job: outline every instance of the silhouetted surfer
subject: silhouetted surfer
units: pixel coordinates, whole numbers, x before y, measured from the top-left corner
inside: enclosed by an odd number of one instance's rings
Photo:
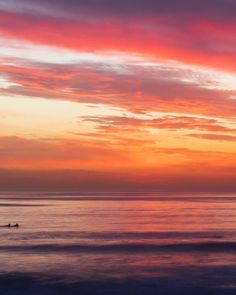
[[[19,225],[17,222],[15,225],[8,224],[6,225],[1,226],[4,227],[10,227],[8,228],[13,227],[17,227],[18,229]]]

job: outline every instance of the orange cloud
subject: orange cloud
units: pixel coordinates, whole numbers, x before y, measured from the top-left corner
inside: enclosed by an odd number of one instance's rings
[[[199,114],[213,116],[234,117],[236,110],[236,100],[228,97],[235,95],[236,91],[203,88],[200,84],[194,83],[187,83],[184,79],[187,74],[184,71],[176,77],[175,69],[158,69],[154,72],[150,69],[138,65],[128,66],[129,73],[116,71],[115,67],[106,68],[103,64],[87,64],[61,65],[54,65],[28,62],[25,67],[17,65],[13,66],[5,65],[0,66],[1,73],[9,82],[13,83],[11,87],[2,90],[2,93],[11,94],[18,94],[26,96],[60,99],[82,102],[113,105],[112,106],[125,108],[133,112],[161,111],[166,112],[186,113]]]
[[[198,138],[209,140],[222,141],[236,142],[236,136],[232,135],[218,134],[190,134],[187,136]]]
[[[190,130],[212,131],[217,132],[236,132],[236,129],[221,125],[216,119],[211,119],[194,117],[174,116],[167,115],[160,118],[140,119],[141,118],[124,117],[94,117],[90,116],[82,118],[84,121],[91,122],[98,124],[98,130],[107,132],[118,131],[137,130],[137,128],[154,128],[158,129],[179,130],[183,129]]]
[[[16,137],[1,137],[0,142],[0,182],[1,190],[56,191],[78,191],[82,192],[101,191],[160,191],[164,190],[175,191],[235,191],[236,158],[234,153],[229,153],[193,150],[181,148],[158,148],[151,142],[146,144],[139,142],[132,144],[132,139],[122,143],[111,143],[104,141],[79,139],[75,140],[45,140],[27,139]]]

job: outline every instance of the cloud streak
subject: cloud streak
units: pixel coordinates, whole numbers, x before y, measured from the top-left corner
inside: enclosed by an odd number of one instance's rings
[[[133,112],[161,111],[170,112],[188,113],[190,108],[193,114],[199,114],[213,116],[220,116],[233,117],[236,111],[236,101],[229,98],[236,95],[236,90],[218,89],[217,87],[221,82],[211,78],[211,73],[206,73],[196,70],[183,69],[179,66],[169,66],[158,63],[150,65],[145,65],[144,61],[128,61],[129,65],[124,62],[112,65],[104,63],[84,63],[64,65],[59,65],[35,62],[25,62],[21,60],[20,64],[11,65],[3,63],[0,67],[1,72],[9,85],[8,89],[1,89],[7,95],[18,94],[33,97],[39,97],[103,104],[126,108]]]
[[[233,1],[220,1],[216,3],[210,0],[200,4],[184,1],[168,1],[164,4],[148,1],[137,3],[123,2],[119,3],[103,1],[98,5],[94,1],[88,2],[49,2],[36,2],[35,8],[26,9],[30,2],[24,1],[25,7],[24,11],[15,12],[12,5],[1,12],[1,31],[3,35],[30,41],[37,44],[53,45],[76,50],[93,51],[120,51],[130,53],[137,53],[155,57],[161,57],[183,61],[187,63],[206,65],[214,67],[235,70],[234,54],[235,42],[234,33],[235,27],[234,14],[236,9]],[[32,11],[41,11],[41,14],[32,13]],[[68,17],[63,17],[64,13]]]

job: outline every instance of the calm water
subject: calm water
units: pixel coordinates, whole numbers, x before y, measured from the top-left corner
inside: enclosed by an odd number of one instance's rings
[[[236,294],[236,195],[220,196],[216,195],[194,196],[174,196],[118,197],[72,197],[68,199],[64,197],[40,197],[34,196],[33,200],[25,196],[9,196],[6,200],[2,194],[0,201],[0,225],[19,222],[20,228],[10,228],[0,227],[0,294],[127,294]]]

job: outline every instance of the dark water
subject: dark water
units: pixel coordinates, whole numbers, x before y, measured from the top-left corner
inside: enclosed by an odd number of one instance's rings
[[[117,196],[79,197],[34,196],[29,200],[29,196],[2,196],[0,200],[0,224],[21,223],[19,228],[0,227],[0,294],[8,295],[51,294],[236,294],[236,196],[232,195],[157,196],[121,197]]]

